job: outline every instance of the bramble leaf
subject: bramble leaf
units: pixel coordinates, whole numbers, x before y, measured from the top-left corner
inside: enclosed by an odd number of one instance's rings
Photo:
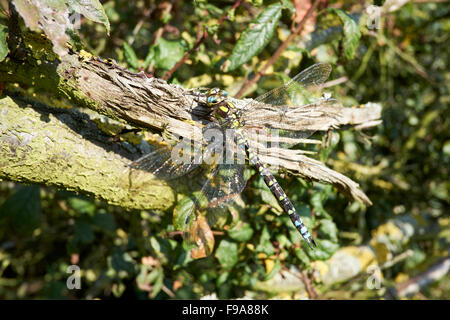
[[[8,29],[6,26],[2,25],[0,25],[0,62],[3,61],[8,53],[8,47],[6,39],[8,33]]]
[[[40,188],[36,186],[25,186],[22,187],[6,200],[0,208],[0,218],[4,217],[8,218],[14,230],[18,232],[21,235],[29,235],[40,225],[41,215],[41,209]]]
[[[81,14],[88,19],[98,23],[101,23],[105,26],[108,36],[110,31],[110,24],[108,18],[102,5],[98,0],[67,0],[68,6],[76,12]]]
[[[361,34],[357,22],[345,12],[339,9],[331,8],[329,11],[336,14],[339,17],[343,24],[343,29],[344,39],[343,37],[344,55],[345,59],[349,60],[353,59]]]
[[[286,4],[280,3],[277,2],[269,6],[253,20],[250,23],[242,34],[234,47],[230,56],[224,66],[225,71],[230,71],[234,70],[243,64],[247,62],[254,56],[258,55],[270,41],[273,36],[281,16],[282,9],[286,8]]]

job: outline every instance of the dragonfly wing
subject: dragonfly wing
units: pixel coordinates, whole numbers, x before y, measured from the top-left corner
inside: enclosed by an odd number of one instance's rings
[[[192,258],[200,258],[209,255],[214,245],[214,237],[210,227],[214,225],[219,219],[227,214],[225,203],[231,202],[233,198],[242,191],[246,184],[244,177],[244,165],[233,165],[221,164],[214,167],[208,174],[204,175],[205,181],[202,188],[189,210],[185,213],[184,238],[187,243],[195,246],[191,251]],[[203,211],[207,213],[204,215],[200,214]]]
[[[301,137],[305,138],[311,135],[317,130],[321,130],[321,126],[317,126],[317,119],[331,118],[335,118],[337,101],[319,96],[313,91],[318,91],[320,85],[324,83],[328,77],[331,71],[331,66],[326,63],[317,63],[303,71],[296,76],[281,87],[274,89],[258,97],[243,108],[242,113],[246,127],[266,127],[274,129],[297,131],[301,130],[306,132]]]
[[[328,63],[317,63],[304,70],[282,86],[274,89],[258,97],[242,109],[245,110],[249,110],[260,104],[267,104],[275,106],[281,106],[288,105],[292,102],[296,104],[303,94],[303,99],[306,99],[308,95],[308,91],[314,90],[326,81],[330,74],[332,69]]]
[[[186,174],[199,166],[200,161],[196,161],[197,153],[190,141],[182,140],[173,146],[168,145],[164,146],[160,146],[155,150],[132,162],[129,166],[130,168],[134,169],[147,171],[162,179],[174,179],[182,176]]]
[[[245,123],[245,128],[265,128],[292,131],[296,132],[295,135],[305,138],[310,137],[316,130],[325,130],[338,124],[338,120],[342,106],[336,99],[326,99],[322,98],[314,102],[296,107],[275,108],[269,105],[265,105],[260,108],[249,111],[246,116]],[[303,134],[298,132],[303,130]]]

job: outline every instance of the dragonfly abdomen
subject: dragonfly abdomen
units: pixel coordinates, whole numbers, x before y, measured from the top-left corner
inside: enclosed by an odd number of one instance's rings
[[[316,245],[314,240],[298,214],[295,208],[292,203],[289,199],[286,194],[277,181],[267,168],[264,168],[260,173],[264,180],[266,184],[269,188],[275,197],[282,208],[283,208],[284,212],[288,214],[292,222],[296,228],[308,244],[311,247]]]
[[[282,208],[283,208],[284,212],[288,214],[292,222],[301,235],[311,248],[316,246],[315,242],[296,210],[284,191],[281,187],[276,179],[273,175],[264,165],[260,160],[256,154],[249,145],[247,140],[241,132],[238,136],[238,145],[243,149],[245,149],[250,162],[258,171],[262,177],[265,183],[269,188],[272,193],[275,197]]]

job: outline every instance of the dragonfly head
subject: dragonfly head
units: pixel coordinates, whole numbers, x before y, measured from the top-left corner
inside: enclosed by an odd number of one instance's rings
[[[227,97],[227,92],[224,90],[217,88],[213,88],[209,90],[207,94],[207,105],[210,107],[214,107],[224,101]]]

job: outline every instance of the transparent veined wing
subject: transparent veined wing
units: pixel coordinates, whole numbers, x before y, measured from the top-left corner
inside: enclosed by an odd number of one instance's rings
[[[309,67],[298,74],[293,78],[282,86],[274,89],[258,97],[243,108],[243,112],[256,108],[260,104],[266,104],[274,106],[296,106],[309,103],[308,99],[310,95],[309,91],[315,87],[317,87],[324,83],[331,73],[332,67],[327,63],[318,63]]]
[[[312,103],[295,107],[290,107],[286,106],[282,108],[279,107],[275,108],[270,105],[264,105],[247,113],[244,122],[247,129],[255,128],[264,128],[284,130],[295,131],[303,131],[302,137],[307,138],[318,130],[325,130],[338,124],[338,120],[342,106],[336,99],[322,98]],[[299,136],[299,133],[294,134]]]
[[[282,86],[272,90],[258,97],[247,105],[243,107],[242,115],[246,128],[265,128],[269,130],[277,129],[282,131],[284,136],[305,139],[310,136],[316,131],[331,127],[339,122],[337,120],[341,105],[337,100],[326,97],[319,94],[320,85],[324,83],[329,76],[332,67],[326,63],[317,63],[306,69]]]
[[[226,205],[242,192],[246,184],[246,180],[244,176],[245,165],[245,156],[242,162],[242,153],[246,153],[242,149],[238,148],[232,137],[226,136],[226,132],[215,124],[211,123],[204,129],[204,134],[206,145],[203,151],[203,172],[200,172],[194,177],[201,182],[202,187],[200,191],[195,193],[195,198],[190,200],[188,204],[175,212],[175,219],[177,227],[184,231],[184,236],[186,243],[196,245],[191,251],[193,258],[199,258],[208,255],[211,251],[214,244],[214,238],[210,229],[221,217],[226,220],[228,212]],[[232,149],[231,156],[225,155]]]
[[[182,208],[176,207],[174,219],[182,222],[176,224],[178,228],[182,229],[186,243],[194,246],[191,250],[191,254],[193,258],[198,258],[206,256],[210,254],[214,246],[214,237],[210,228],[222,217],[226,222],[228,212],[226,204],[232,201],[237,195],[241,193],[246,184],[244,173],[245,165],[237,164],[218,164],[207,174],[198,175],[205,180],[203,186],[199,192],[194,192],[194,198],[187,199],[183,198],[184,202]]]
[[[168,180],[178,178],[190,172],[199,166],[201,162],[199,158],[199,151],[197,146],[190,141],[185,139],[183,139],[173,145],[165,143],[157,146],[155,150],[147,154],[132,162],[129,166],[132,169],[147,171],[155,175],[159,178]]]

